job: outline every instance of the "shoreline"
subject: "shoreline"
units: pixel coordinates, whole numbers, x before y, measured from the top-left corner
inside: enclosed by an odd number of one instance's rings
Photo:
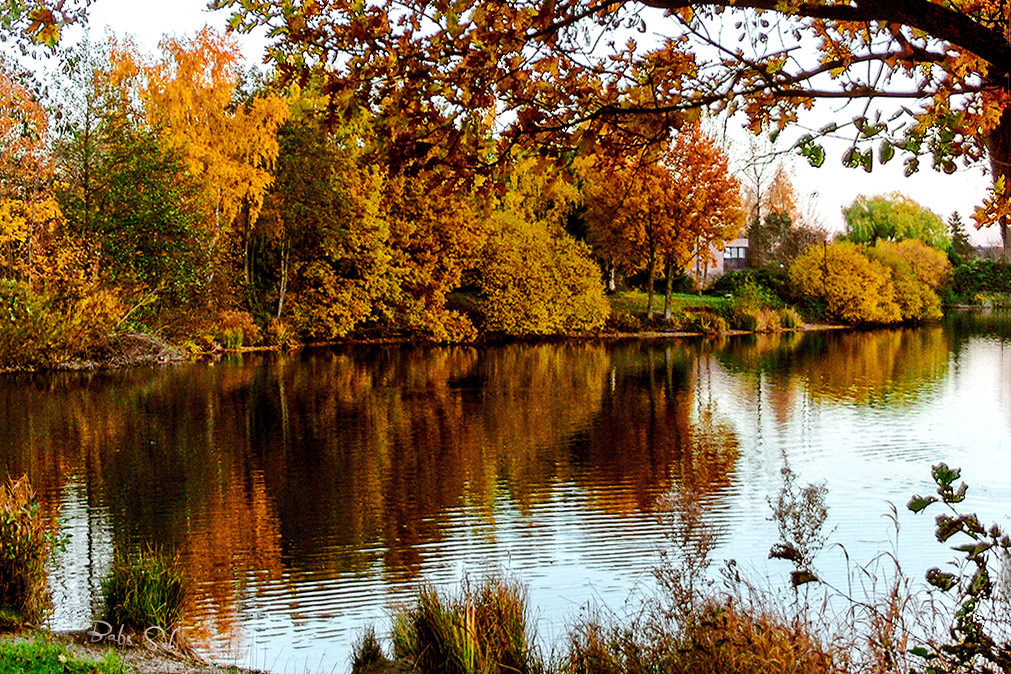
[[[795,328],[768,332],[729,330],[715,334],[697,332],[645,330],[637,332],[620,332],[585,334],[555,335],[526,338],[522,337],[487,336],[471,342],[437,343],[406,336],[388,337],[358,337],[335,341],[306,343],[290,347],[264,345],[231,349],[220,348],[210,351],[188,353],[178,346],[149,335],[128,335],[119,339],[138,341],[158,345],[157,353],[122,350],[106,358],[90,359],[76,359],[32,367],[8,367],[0,364],[0,375],[76,372],[94,372],[120,370],[140,367],[169,366],[208,360],[216,361],[226,356],[260,353],[295,352],[307,349],[350,346],[390,345],[462,346],[496,346],[508,344],[523,344],[606,341],[708,338],[847,330],[860,330],[854,326],[827,324],[804,324]]]

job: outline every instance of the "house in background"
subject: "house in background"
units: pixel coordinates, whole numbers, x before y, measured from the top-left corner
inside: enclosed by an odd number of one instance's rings
[[[748,238],[740,237],[727,242],[721,252],[714,244],[710,246],[709,259],[705,260],[702,256],[697,256],[689,272],[700,286],[707,286],[728,271],[738,271],[748,268]]]

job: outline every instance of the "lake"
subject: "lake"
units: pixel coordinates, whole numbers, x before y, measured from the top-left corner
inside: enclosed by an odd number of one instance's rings
[[[856,561],[868,561],[882,550],[895,551],[911,576],[952,557],[932,536],[933,514],[914,516],[903,507],[912,494],[930,492],[929,465],[942,460],[961,468],[970,488],[967,506],[989,520],[1007,521],[1011,495],[1011,320],[998,315],[961,315],[928,327],[861,332],[835,331],[712,339],[641,340],[476,347],[363,346],[252,356],[165,368],[0,377],[0,455],[8,475],[29,474],[48,511],[59,515],[71,539],[51,578],[56,610],[49,624],[56,629],[87,629],[114,549],[152,542],[177,551],[193,587],[186,634],[214,659],[281,672],[347,671],[350,645],[366,624],[385,625],[390,604],[408,599],[421,582],[454,588],[463,577],[502,570],[524,581],[541,631],[549,640],[589,606],[604,606],[621,616],[654,591],[653,569],[668,543],[668,492],[681,488],[704,506],[704,520],[716,531],[718,559],[736,558],[749,575],[770,586],[784,586],[791,568],[766,556],[777,535],[767,500],[779,491],[787,463],[803,482],[827,483],[831,537]],[[840,578],[846,568],[841,547],[830,547],[818,562],[827,577]],[[891,503],[898,508],[899,535],[888,516]]]

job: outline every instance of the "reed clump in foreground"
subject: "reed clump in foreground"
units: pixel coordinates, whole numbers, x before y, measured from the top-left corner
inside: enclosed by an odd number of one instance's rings
[[[44,514],[28,478],[24,476],[19,479],[9,479],[0,488],[0,626],[6,627],[41,623],[50,608],[47,590],[47,565],[52,554],[63,542],[58,533],[58,521]]]
[[[553,668],[561,674],[652,674],[662,672],[672,674],[783,674],[799,672],[818,674],[845,671],[845,657],[838,653],[816,633],[811,623],[795,619],[768,606],[739,604],[733,601],[715,599],[700,608],[700,613],[689,622],[681,625],[668,620],[664,613],[648,609],[629,624],[592,618],[585,620],[570,631],[568,649],[563,661]]]
[[[517,582],[492,575],[473,585],[466,580],[459,594],[444,594],[429,586],[420,589],[413,603],[396,611],[393,617],[393,652],[396,659],[408,664],[412,671],[424,673],[457,674],[535,674],[545,670],[543,662],[534,646],[535,638],[528,620],[525,589]],[[360,641],[356,650],[352,669],[354,673],[380,671],[387,662],[373,631],[368,631]]]
[[[116,553],[110,573],[102,583],[104,605],[101,620],[109,624],[141,632],[153,627],[170,630],[178,626],[181,622],[186,599],[186,584],[176,557],[168,555],[158,548],[148,546],[135,555]]]

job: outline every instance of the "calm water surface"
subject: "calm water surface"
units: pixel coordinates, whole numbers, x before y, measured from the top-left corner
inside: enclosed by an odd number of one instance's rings
[[[385,624],[388,607],[425,582],[455,586],[462,577],[502,568],[526,582],[542,633],[557,634],[588,605],[603,604],[618,614],[633,609],[654,586],[651,571],[666,544],[665,493],[680,486],[705,504],[706,519],[719,531],[719,558],[736,558],[753,576],[781,586],[790,569],[765,558],[776,535],[766,500],[780,489],[780,470],[787,462],[802,480],[828,483],[831,527],[854,559],[866,561],[882,550],[895,550],[913,575],[950,557],[931,539],[931,517],[907,514],[902,506],[912,493],[929,491],[929,464],[942,460],[962,467],[971,487],[969,505],[991,520],[1011,511],[1011,322],[997,317],[964,316],[937,326],[904,330],[699,340],[436,348],[388,347],[355,348],[98,374],[0,378],[0,457],[8,474],[29,473],[49,509],[60,514],[72,538],[53,580],[56,629],[84,629],[115,547],[154,542],[178,550],[194,588],[188,626],[191,639],[214,658],[281,672],[347,671],[350,643],[367,623]],[[840,550],[826,551],[818,567],[837,577],[844,567]],[[899,506],[899,538],[888,520],[889,501]]]

